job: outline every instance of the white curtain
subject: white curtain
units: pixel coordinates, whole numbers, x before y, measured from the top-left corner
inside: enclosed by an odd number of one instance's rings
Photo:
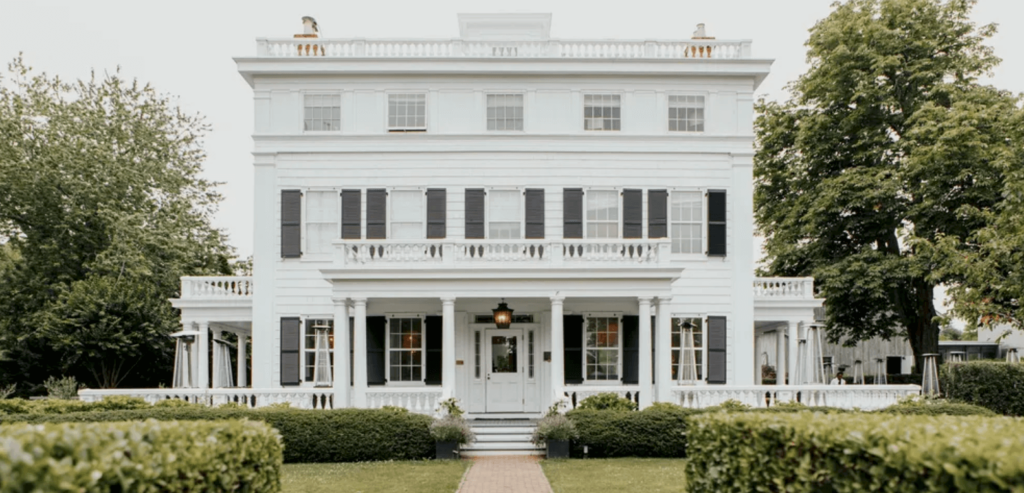
[[[224,341],[218,339],[214,339],[216,355],[215,361],[217,365],[216,380],[214,383],[214,388],[229,388],[234,386],[234,380],[232,371],[231,356],[232,346]]]
[[[191,353],[192,343],[186,342],[184,337],[176,337],[176,346],[174,368],[172,383],[172,388],[190,388],[194,387],[192,375]]]
[[[682,326],[682,338],[681,342],[678,378],[680,384],[692,384],[696,383],[698,379],[694,344],[693,327],[684,323]]]
[[[333,383],[330,358],[330,347],[328,339],[328,326],[315,326],[315,347],[314,370],[314,385],[318,387],[328,387]]]

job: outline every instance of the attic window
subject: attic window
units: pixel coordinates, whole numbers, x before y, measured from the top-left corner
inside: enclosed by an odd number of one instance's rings
[[[336,94],[308,94],[304,96],[304,131],[336,131],[340,130],[340,95]]]
[[[388,128],[389,132],[426,132],[425,106],[425,94],[389,94]]]

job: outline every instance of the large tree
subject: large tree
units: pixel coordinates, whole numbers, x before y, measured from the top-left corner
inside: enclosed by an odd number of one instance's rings
[[[153,385],[169,379],[173,348],[168,334],[177,329],[178,317],[167,300],[178,295],[180,275],[229,274],[231,250],[221,232],[211,226],[210,219],[220,198],[213,184],[199,177],[205,156],[200,143],[207,128],[199,117],[184,113],[166,95],[113,74],[70,83],[32,71],[18,58],[9,65],[9,77],[0,77],[0,244],[0,379],[19,382],[19,389],[27,389],[51,375],[70,374],[92,386]]]
[[[825,302],[830,339],[850,343],[874,337],[907,336],[920,369],[922,354],[937,351],[940,321],[935,308],[936,286],[954,277],[938,275],[943,258],[934,247],[937,242],[969,237],[988,223],[979,211],[990,210],[1002,200],[1004,161],[1018,101],[1010,94],[980,85],[976,80],[999,62],[985,42],[995,31],[994,26],[977,27],[968,19],[974,0],[851,0],[833,5],[833,13],[813,26],[807,43],[809,70],[790,85],[791,99],[781,103],[760,101],[756,126],[758,147],[755,159],[755,207],[757,224],[765,238],[766,272],[776,275],[812,275]]]

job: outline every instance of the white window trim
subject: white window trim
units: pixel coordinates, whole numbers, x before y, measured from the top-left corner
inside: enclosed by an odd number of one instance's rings
[[[583,212],[582,216],[583,238],[587,240],[596,239],[612,240],[615,239],[622,239],[623,231],[623,200],[622,202],[623,189],[606,187],[597,187],[593,188],[584,188],[583,199]],[[618,235],[614,238],[593,238],[588,235],[589,218],[588,217],[588,194],[594,191],[612,191],[617,193],[617,197]]]
[[[303,253],[301,257],[299,258],[300,262],[322,262],[332,260],[334,254],[332,245],[332,250],[326,253],[320,253],[316,254],[310,253],[309,242],[309,236],[307,230],[307,219],[309,207],[308,201],[310,192],[335,192],[337,195],[337,206],[338,220],[335,228],[334,239],[341,239],[341,203],[340,190],[332,187],[308,187],[300,189],[302,197],[300,234]]]
[[[708,319],[709,315],[705,314],[701,315],[672,313],[670,317],[670,325],[673,319],[700,319],[702,326],[702,345],[699,351],[702,355],[700,367],[700,374],[702,378],[695,383],[696,386],[707,385],[707,365],[708,361],[707,352],[707,333]],[[678,373],[677,377],[673,379],[672,384],[678,386]],[[676,348],[670,348],[670,351],[676,351]],[[673,326],[672,331],[675,331]]]
[[[676,187],[667,189],[669,195],[667,199],[667,227],[668,239],[672,241],[671,232],[672,225],[671,208],[671,195],[676,192],[696,192],[701,194],[702,200],[702,212],[700,217],[701,227],[701,250],[696,253],[671,253],[671,244],[669,249],[671,257],[675,259],[688,260],[706,260],[709,258],[707,254],[708,246],[708,221],[707,217],[708,197],[708,189],[700,187]]]
[[[310,350],[305,347],[307,332],[307,321],[316,320],[326,320],[331,321],[331,334],[334,334],[335,329],[333,315],[315,315],[300,317],[300,380],[300,387],[313,387],[315,382],[306,380],[306,358],[307,352],[311,352],[315,355],[315,349]],[[335,352],[333,346],[328,350],[332,356]],[[332,381],[334,374],[334,366],[332,362],[331,366],[332,376]],[[337,361],[336,355],[334,360]]]
[[[598,90],[588,90],[586,91],[581,91],[579,99],[580,118],[579,125],[580,132],[587,134],[606,134],[610,133],[615,134],[621,134],[626,133],[626,91],[620,90],[608,90],[604,91]],[[620,128],[617,130],[586,130],[586,96],[592,96],[619,95],[620,109]]]
[[[398,387],[425,387],[426,369],[426,319],[425,314],[419,313],[386,313],[385,347],[385,386]],[[390,377],[390,361],[391,347],[390,343],[392,326],[391,321],[395,319],[420,319],[422,332],[420,352],[421,350],[421,380],[417,381],[393,381]]]
[[[665,91],[661,111],[663,132],[667,135],[671,135],[675,136],[682,135],[702,136],[708,133],[708,119],[711,98],[709,92],[691,91]],[[670,96],[704,96],[704,130],[699,132],[679,131],[673,131],[669,130],[669,120],[668,116],[670,105]]]
[[[491,212],[494,210],[491,201],[493,196],[492,191],[515,191],[519,192],[519,210],[520,238],[510,241],[519,241],[524,239],[525,235],[525,189],[521,187],[493,187],[491,188],[485,188],[485,217],[484,221],[485,235],[485,239],[493,239],[490,234],[491,216]]]
[[[426,241],[427,225],[427,212],[426,193],[427,189],[422,187],[395,187],[391,188],[386,188],[387,196],[387,210],[386,215],[387,219],[386,232],[387,241]],[[421,218],[421,238],[417,239],[395,239],[392,230],[392,224],[394,221],[394,213],[395,207],[393,203],[395,195],[393,192],[405,192],[408,191],[417,191],[421,193],[421,199],[420,206],[422,215]]]
[[[582,336],[583,334],[582,349],[582,371],[583,385],[622,385],[623,344],[624,340],[623,333],[622,312],[590,312],[584,314]],[[587,378],[587,352],[589,347],[587,344],[587,332],[588,320],[591,318],[617,318],[619,328],[617,353],[618,351],[616,375],[619,377],[614,380],[591,380]],[[608,348],[594,348],[597,349],[610,349]]]
[[[501,91],[499,90],[488,90],[483,92],[483,123],[482,132],[486,134],[523,134],[528,132],[526,115],[527,113],[527,92],[520,90]],[[523,130],[489,130],[487,127],[488,122],[487,107],[487,100],[489,95],[521,95],[523,98]]]
[[[344,98],[344,91],[316,90],[300,91],[300,96],[299,100],[300,107],[299,132],[303,134],[318,135],[330,135],[342,133],[342,123],[344,119],[344,106],[342,102]],[[337,95],[339,98],[339,122],[337,130],[305,130],[305,97],[308,95]]]
[[[430,91],[422,90],[389,90],[384,91],[385,97],[383,107],[384,114],[383,123],[383,129],[385,134],[430,133],[430,115],[431,102]],[[391,95],[424,95],[424,127],[419,127],[395,128],[390,127],[390,115],[389,111]]]

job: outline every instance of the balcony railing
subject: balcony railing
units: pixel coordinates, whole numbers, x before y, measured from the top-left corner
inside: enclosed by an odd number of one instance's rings
[[[349,265],[376,266],[398,265],[407,266],[411,264],[462,267],[485,264],[531,264],[537,266],[565,266],[577,264],[596,265],[665,265],[670,259],[670,240],[625,240],[563,239],[559,240],[419,240],[415,241],[385,240],[336,241],[339,262]]]
[[[754,294],[755,298],[764,299],[814,299],[814,281],[813,277],[796,278],[768,277],[766,278],[756,278],[754,282]]]
[[[108,396],[124,396],[139,397],[151,404],[164,400],[175,399],[210,406],[217,406],[227,403],[237,403],[245,407],[254,408],[264,407],[275,404],[288,404],[292,407],[302,409],[333,409],[333,389],[315,388],[266,389],[234,388],[202,389],[190,388],[165,388],[163,389],[92,389],[79,391],[79,399],[86,402],[97,402]]]
[[[674,402],[686,408],[704,408],[716,406],[731,400],[756,408],[771,407],[781,403],[798,402],[808,406],[833,407],[847,409],[876,410],[895,404],[905,397],[920,394],[921,387],[917,385],[818,385],[792,386],[756,385],[754,386],[677,386],[673,388]]]
[[[262,38],[257,40],[257,57],[396,58],[520,58],[601,59],[751,59],[751,42],[747,40],[679,40],[669,41],[647,40],[610,40],[482,41],[423,39],[326,39],[293,38],[275,39]]]
[[[251,299],[253,292],[253,282],[251,277],[246,276],[200,277],[186,276],[181,278],[181,299],[203,300],[210,299],[222,300],[229,299]]]

